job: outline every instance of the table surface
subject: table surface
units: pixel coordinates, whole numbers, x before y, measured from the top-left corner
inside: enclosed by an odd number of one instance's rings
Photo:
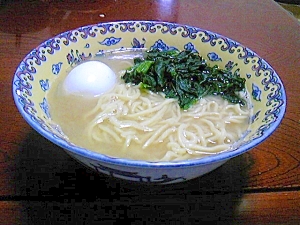
[[[168,224],[192,224],[210,220],[216,224],[300,224],[300,175],[299,171],[300,153],[300,87],[299,83],[300,59],[300,24],[295,18],[273,1],[269,0],[185,0],[116,0],[70,1],[28,1],[5,1],[0,8],[0,87],[1,92],[0,105],[0,224],[91,224],[95,222],[107,224],[128,220],[135,224],[142,222]],[[231,160],[216,170],[202,177],[179,184],[163,186],[150,186],[140,185],[96,174],[69,157],[65,152],[36,133],[22,118],[14,104],[11,92],[11,83],[16,68],[25,55],[42,42],[62,32],[84,25],[117,20],[156,20],[174,22],[196,26],[224,35],[237,41],[250,48],[270,63],[280,76],[286,89],[288,101],[286,115],[278,129],[263,143],[252,150]]]

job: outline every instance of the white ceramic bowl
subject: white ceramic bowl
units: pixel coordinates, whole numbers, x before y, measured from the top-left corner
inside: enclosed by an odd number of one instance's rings
[[[87,166],[99,172],[120,178],[143,183],[165,184],[185,181],[205,174],[217,168],[230,159],[244,153],[266,140],[279,125],[284,115],[286,106],[286,97],[284,87],[280,79],[274,70],[267,62],[252,51],[239,43],[223,36],[209,31],[194,27],[164,22],[146,21],[124,21],[118,22],[102,23],[83,27],[60,34],[44,42],[34,49],[22,60],[15,73],[13,80],[13,95],[15,103],[21,114],[28,123],[32,127],[43,136],[52,142],[61,147],[70,155]],[[172,162],[151,162],[109,157],[74,145],[67,140],[51,119],[46,95],[54,80],[71,66],[102,51],[126,48],[149,48],[155,46],[165,49],[175,47],[181,50],[186,49],[195,49],[210,63],[217,64],[222,68],[238,63],[234,68],[242,77],[246,78],[246,86],[250,94],[253,107],[253,114],[247,134],[242,142],[241,146],[236,149],[218,154],[209,156],[203,158]]]

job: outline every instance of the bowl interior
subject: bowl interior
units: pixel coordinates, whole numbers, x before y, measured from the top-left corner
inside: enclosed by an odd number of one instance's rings
[[[251,50],[230,39],[215,33],[195,27],[170,23],[150,21],[123,21],[90,25],[62,33],[46,41],[30,52],[22,61],[16,71],[13,81],[13,94],[15,102],[21,114],[32,127],[45,137],[58,145],[75,153],[118,163],[119,161],[75,146],[67,140],[63,133],[51,119],[51,113],[48,106],[47,93],[55,79],[75,65],[96,55],[111,50],[131,48],[147,48],[156,47],[164,49],[176,48],[180,50],[187,49],[199,52],[211,65],[216,64],[223,68],[228,68],[246,79],[246,86],[250,94],[253,111],[249,128],[240,147],[236,150],[192,161],[189,163],[207,163],[217,160],[227,159],[251,149],[265,139],[276,129],[284,115],[286,104],[286,97],[283,85],[279,77],[270,65]]]

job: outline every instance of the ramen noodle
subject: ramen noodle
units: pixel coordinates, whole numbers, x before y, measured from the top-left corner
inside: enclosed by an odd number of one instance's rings
[[[70,141],[81,147],[113,157],[152,161],[168,161],[198,158],[230,150],[237,146],[239,141],[247,129],[250,116],[249,104],[242,106],[230,103],[218,96],[208,96],[200,99],[197,103],[187,110],[180,109],[176,99],[166,98],[160,93],[147,92],[140,89],[138,85],[125,84],[120,77],[124,74],[124,70],[134,63],[132,59],[122,58],[108,59],[104,58],[99,59],[110,66],[118,76],[117,82],[114,88],[108,92],[96,97],[90,98],[62,94],[61,85],[66,75],[58,77],[48,95],[50,110],[52,118],[61,128]],[[245,99],[248,93],[244,92]]]

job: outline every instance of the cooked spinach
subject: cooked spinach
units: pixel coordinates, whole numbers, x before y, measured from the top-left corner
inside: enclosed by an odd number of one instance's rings
[[[235,74],[228,70],[221,69],[217,66],[209,66],[206,61],[197,53],[186,50],[182,51],[174,50],[169,50],[163,51],[156,49],[152,49],[147,51],[144,58],[134,58],[134,66],[125,71],[127,72],[121,78],[127,83],[131,83],[135,85],[140,85],[140,88],[149,90],[155,92],[163,92],[166,98],[177,98],[179,104],[182,109],[187,109],[201,98],[207,95],[218,95],[232,103],[243,105],[245,105],[245,101],[239,97],[238,92],[242,91],[245,87],[245,79],[236,74]]]

